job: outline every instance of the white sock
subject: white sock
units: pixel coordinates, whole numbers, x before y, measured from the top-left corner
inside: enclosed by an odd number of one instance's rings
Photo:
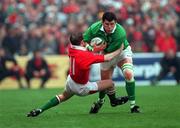
[[[131,101],[130,102],[130,108],[133,108],[135,105],[135,100]]]

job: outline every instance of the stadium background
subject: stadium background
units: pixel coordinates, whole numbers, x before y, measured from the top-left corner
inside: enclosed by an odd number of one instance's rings
[[[168,49],[168,45],[162,45],[165,40],[162,36],[164,34],[169,36],[169,46],[174,42],[176,43],[176,48],[173,47],[174,50],[180,51],[180,1],[178,0],[106,0],[93,0],[89,1],[83,0],[1,0],[0,7],[0,46],[4,48],[9,55],[16,56],[19,64],[24,67],[28,58],[34,50],[39,49],[45,55],[47,60],[50,60],[50,65],[55,77],[47,83],[47,87],[52,87],[57,83],[62,86],[64,83],[66,76],[66,72],[68,65],[67,59],[64,60],[62,56],[66,56],[69,42],[68,37],[71,32],[83,32],[90,25],[101,18],[103,11],[109,10],[116,13],[119,23],[124,26],[127,32],[127,37],[132,48],[135,53],[162,53]],[[8,87],[8,85],[12,85],[16,88],[15,83],[10,79],[3,82],[0,88]],[[51,58],[56,58],[55,60],[51,61]],[[57,81],[54,85],[53,81]],[[157,72],[153,75],[157,75]]]

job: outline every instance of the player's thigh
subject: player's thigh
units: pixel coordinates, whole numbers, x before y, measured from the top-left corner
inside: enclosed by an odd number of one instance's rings
[[[131,50],[131,48],[129,45],[125,50],[124,49],[122,53],[119,57],[119,61],[117,62],[117,66],[121,68],[125,63],[131,63],[132,64],[133,63],[132,58],[133,54]]]
[[[81,94],[86,95],[93,94],[99,91],[99,88],[97,82],[89,82],[88,80],[88,83],[84,85],[83,90],[82,89]]]
[[[75,83],[72,85],[73,84],[70,85],[71,89],[71,91],[75,94],[79,96],[84,96],[98,92],[98,86],[96,82],[89,82],[89,81],[85,84],[79,84]]]
[[[100,91],[102,91],[115,86],[114,85],[114,84],[112,80],[110,79],[106,80],[102,80],[97,82],[99,92]]]
[[[113,66],[112,68],[104,70],[101,69],[101,80],[112,79],[112,75],[114,70]]]
[[[133,62],[132,63],[132,58],[124,58],[124,59],[118,62],[117,65],[120,69],[124,64],[128,63],[132,64]]]
[[[89,81],[85,84],[79,84],[73,81],[70,76],[68,76],[65,89],[68,93],[73,94],[80,96],[85,96],[87,95],[98,91],[98,87],[96,82],[89,82]]]
[[[115,57],[110,61],[101,63],[100,65],[100,69],[104,71],[107,71],[115,68],[119,59],[119,56],[121,55]]]
[[[74,93],[74,88],[73,87],[75,83],[71,81],[70,75],[68,75],[66,82],[64,91],[68,93],[73,95]]]

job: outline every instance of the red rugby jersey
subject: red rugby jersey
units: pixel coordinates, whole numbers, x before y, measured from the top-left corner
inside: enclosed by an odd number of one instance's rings
[[[69,51],[68,53],[70,61],[70,75],[73,80],[77,83],[82,84],[86,84],[89,80],[89,76],[90,68],[92,64],[97,63],[104,62],[104,55],[99,55],[92,52],[87,51],[86,48],[80,46],[76,46],[72,45],[69,47]]]

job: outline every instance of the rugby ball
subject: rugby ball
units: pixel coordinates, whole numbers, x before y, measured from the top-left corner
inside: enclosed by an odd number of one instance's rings
[[[93,46],[96,44],[97,46],[103,44],[105,44],[105,41],[99,37],[95,37],[90,41],[90,45]]]

